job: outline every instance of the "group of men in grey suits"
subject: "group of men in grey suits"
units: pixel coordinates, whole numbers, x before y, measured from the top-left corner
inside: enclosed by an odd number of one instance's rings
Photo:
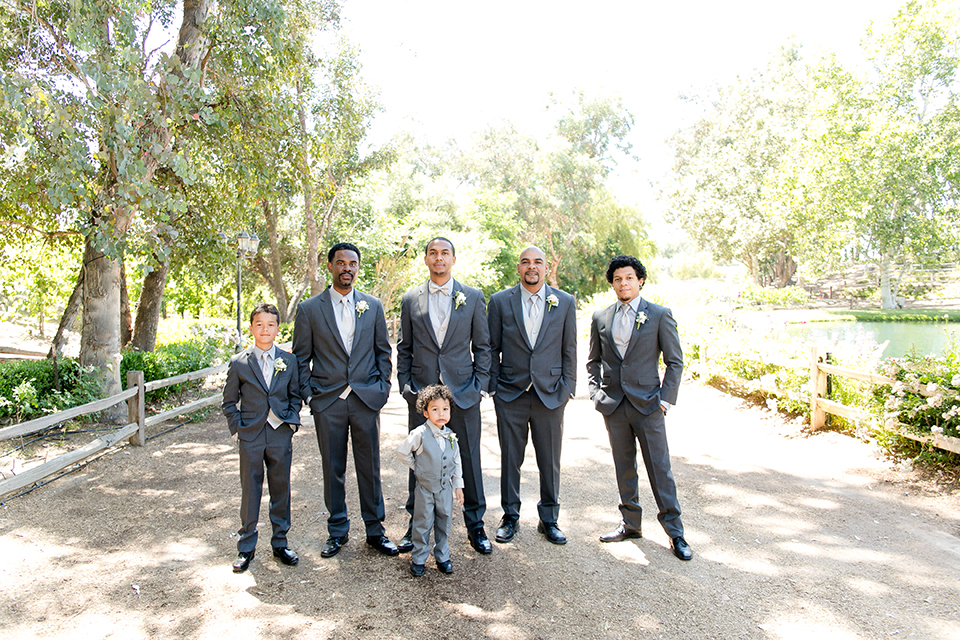
[[[576,387],[576,321],[574,297],[546,284],[545,252],[534,246],[523,250],[518,265],[519,285],[492,295],[488,311],[483,293],[452,278],[456,252],[452,241],[438,236],[427,243],[424,257],[430,280],[403,295],[397,361],[398,385],[409,406],[408,427],[412,430],[424,422],[415,408],[417,392],[430,384],[444,384],[452,390],[455,406],[449,425],[460,443],[464,478],[464,520],[470,545],[482,555],[493,552],[483,524],[486,509],[480,460],[480,401],[488,395],[494,398],[501,451],[501,503],[504,512],[495,539],[504,544],[516,535],[520,510],[520,471],[529,434],[540,472],[539,531],[553,544],[566,544],[566,538],[558,526],[560,461],[564,409]],[[380,483],[379,414],[390,392],[391,352],[381,301],[353,289],[360,265],[360,250],[351,243],[339,243],[327,254],[332,286],[298,305],[292,348],[299,361],[301,394],[313,413],[321,453],[329,536],[320,553],[324,557],[335,556],[347,541],[349,528],[344,487],[348,440],[352,443],[367,544],[388,556],[412,549],[410,528],[396,546],[384,533],[384,502]],[[640,536],[640,510],[637,493],[636,440],[640,445],[665,529],[671,537],[675,555],[688,560],[663,427],[665,411],[675,402],[683,363],[675,324],[669,310],[644,301],[637,296],[647,274],[638,260],[613,269],[617,257],[606,275],[621,302],[594,315],[588,370],[591,396],[607,424],[617,473],[623,522],[616,532],[600,537],[606,542]],[[412,518],[414,479],[411,473],[406,507]],[[657,370],[661,352],[668,370],[662,384]],[[632,312],[634,316],[616,326],[614,319]],[[632,280],[624,277],[624,268],[636,272]]]

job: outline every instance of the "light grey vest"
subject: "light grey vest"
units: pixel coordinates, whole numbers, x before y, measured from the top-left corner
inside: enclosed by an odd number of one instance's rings
[[[455,471],[455,455],[459,444],[453,443],[441,450],[429,425],[425,424],[419,428],[423,429],[422,438],[422,451],[416,455],[414,472],[420,486],[430,493],[438,493],[445,487],[451,487],[452,477]]]

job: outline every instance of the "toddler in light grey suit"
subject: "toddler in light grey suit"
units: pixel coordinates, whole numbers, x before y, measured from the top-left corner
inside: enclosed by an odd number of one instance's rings
[[[449,388],[443,385],[432,385],[419,390],[415,408],[428,420],[412,431],[396,450],[397,457],[415,473],[416,485],[411,537],[413,545],[410,573],[418,578],[424,574],[426,560],[429,555],[430,530],[434,530],[434,553],[438,570],[446,574],[453,572],[448,543],[448,535],[452,518],[453,498],[462,506],[464,501],[461,457],[456,435],[446,426],[450,419],[453,396]]]

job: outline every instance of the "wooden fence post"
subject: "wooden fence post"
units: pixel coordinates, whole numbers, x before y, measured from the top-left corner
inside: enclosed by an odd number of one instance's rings
[[[811,347],[810,386],[811,430],[816,431],[821,429],[825,426],[826,418],[825,410],[818,405],[818,400],[826,395],[827,383],[827,374],[819,368],[820,362],[822,355],[822,350],[816,346]]]
[[[138,390],[137,394],[128,400],[128,423],[132,423],[136,422],[139,426],[137,432],[132,435],[129,440],[130,444],[136,446],[142,446],[146,443],[145,432],[145,412],[144,389],[144,372],[140,371],[127,371],[127,387],[130,388],[136,386]]]

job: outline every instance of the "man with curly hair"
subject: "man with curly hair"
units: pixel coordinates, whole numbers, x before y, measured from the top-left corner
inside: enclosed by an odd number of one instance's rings
[[[620,496],[621,524],[617,529],[600,537],[601,542],[612,542],[641,537],[641,510],[638,493],[637,442],[639,441],[644,464],[658,509],[658,519],[670,539],[673,552],[680,560],[691,560],[692,552],[685,539],[665,431],[665,414],[676,403],[683,366],[681,347],[676,323],[669,308],[648,302],[639,296],[647,275],[642,263],[632,256],[616,256],[609,264],[605,275],[617,295],[617,303],[594,313],[591,326],[590,349],[587,365],[589,393],[597,409],[604,417],[611,445]],[[659,362],[662,355],[666,371],[660,379]]]

